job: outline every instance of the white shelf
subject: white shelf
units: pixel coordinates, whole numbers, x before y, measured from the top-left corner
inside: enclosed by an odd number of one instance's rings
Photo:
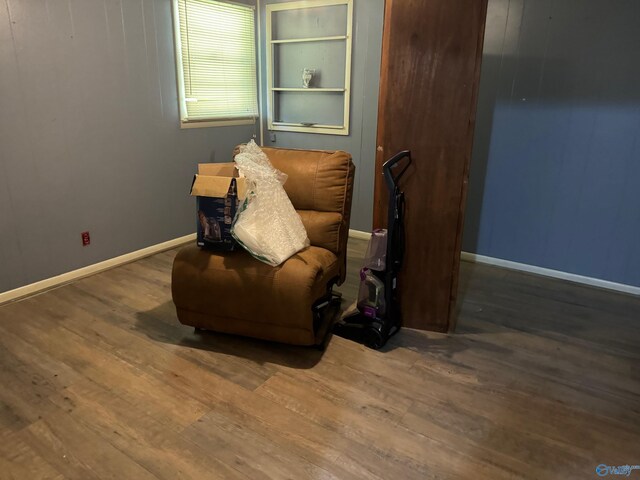
[[[282,92],[344,92],[347,90],[344,88],[287,88],[283,88],[278,87],[270,89],[273,91]]]
[[[353,12],[353,0],[300,0],[266,5],[267,73],[267,117],[269,130],[336,135],[349,135],[349,117],[351,77],[351,64]],[[331,84],[342,84],[345,88],[290,88],[273,86],[276,80],[277,64],[274,69],[274,61],[280,61],[280,55],[294,55],[299,48],[291,50],[277,47],[283,44],[307,44],[311,47],[322,46],[311,42],[340,42],[335,47],[341,50],[344,46],[344,82],[331,80]],[[277,12],[297,10],[305,14],[318,7],[328,7],[330,6],[347,6],[344,18],[346,30],[318,30],[310,34],[326,34],[325,36],[294,38],[273,38],[272,17]],[[274,121],[274,115],[289,99],[305,112],[299,112],[295,119],[317,118],[323,121],[340,122],[340,125],[331,125],[297,122]],[[316,116],[304,106],[305,103],[314,104],[311,100],[330,100],[330,113]],[[293,95],[286,95],[286,92],[314,92],[316,96],[297,97]],[[311,48],[310,58],[304,57],[310,66],[315,64],[314,55],[320,55]],[[305,30],[292,28],[287,35],[305,34]],[[338,104],[342,104],[342,112],[336,111]],[[327,35],[345,31],[344,35]],[[291,118],[284,114],[279,119]],[[325,92],[324,96],[316,94]],[[317,60],[324,62],[323,57]],[[292,75],[290,70],[287,74]]]
[[[288,127],[299,127],[312,128],[335,129],[342,129],[345,127],[342,125],[326,125],[311,123],[306,123],[284,122],[279,122],[276,121],[272,122],[273,126]]]
[[[328,41],[345,40],[348,38],[345,34],[341,36],[336,36],[316,37],[312,37],[293,39],[289,39],[271,40],[271,44],[295,43],[312,42]]]

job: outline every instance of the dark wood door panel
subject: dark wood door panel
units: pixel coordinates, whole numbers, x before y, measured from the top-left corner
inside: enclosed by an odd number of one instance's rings
[[[379,115],[377,163],[374,208],[374,227],[386,226],[387,193],[381,174],[381,163],[399,150],[411,149],[414,161],[403,181],[407,202],[405,223],[407,232],[405,265],[401,278],[401,301],[406,327],[445,331],[453,328],[455,321],[451,317],[457,282],[463,213],[472,143],[487,0],[386,0]]]

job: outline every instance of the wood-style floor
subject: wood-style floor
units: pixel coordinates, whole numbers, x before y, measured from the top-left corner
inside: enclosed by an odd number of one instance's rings
[[[174,251],[169,251],[0,308],[0,479],[10,479],[272,479],[411,479],[596,478],[596,465],[640,465],[640,299],[481,265],[462,264],[458,333],[452,336],[404,330],[380,353],[334,336],[325,352],[215,334],[198,335],[177,323],[170,297],[169,274]],[[343,290],[352,296],[364,242],[352,241],[350,281]]]

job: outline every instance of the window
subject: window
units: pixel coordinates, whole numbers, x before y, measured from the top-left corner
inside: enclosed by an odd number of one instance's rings
[[[212,0],[174,0],[174,13],[180,113],[183,126],[206,126],[221,124],[253,123],[258,115],[254,17],[254,10],[251,6]]]

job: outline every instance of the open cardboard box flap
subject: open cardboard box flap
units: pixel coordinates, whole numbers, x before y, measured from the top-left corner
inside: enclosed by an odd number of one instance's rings
[[[212,176],[235,177],[239,177],[239,174],[234,162],[229,162],[225,163],[204,163],[198,164],[198,174],[205,176]]]
[[[191,196],[216,197],[222,198],[226,197],[230,184],[232,178],[235,178],[237,186],[237,192],[238,198],[242,200],[246,197],[246,193],[247,187],[245,178],[239,178],[234,163],[209,163],[207,164],[198,164],[198,173],[195,177],[191,189]]]

